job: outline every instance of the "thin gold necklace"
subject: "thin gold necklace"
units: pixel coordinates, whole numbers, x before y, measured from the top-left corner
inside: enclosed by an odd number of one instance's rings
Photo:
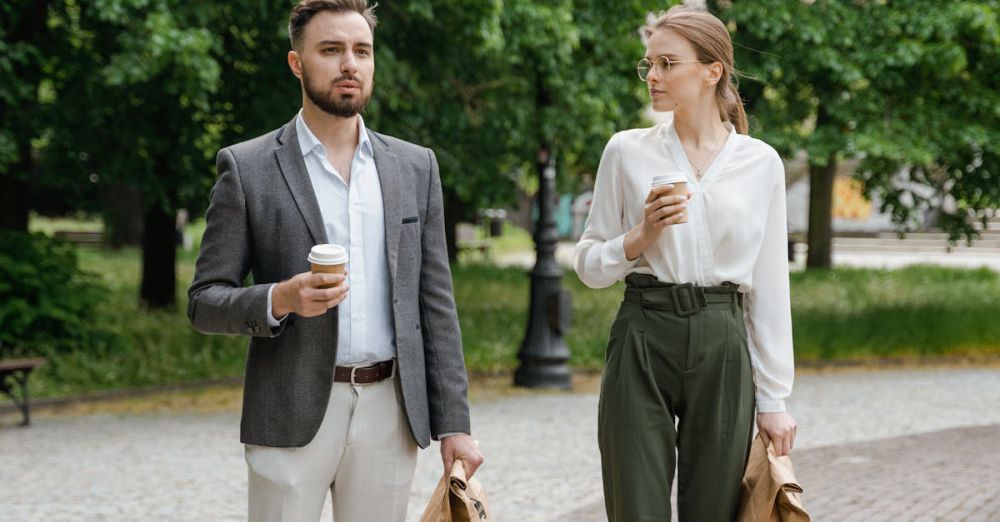
[[[697,178],[700,179],[706,168],[710,166],[716,155],[714,153],[709,155],[709,159],[706,165],[700,168],[691,160],[690,163],[695,172]],[[728,136],[728,131],[720,136],[717,140],[709,150],[711,152],[715,151],[724,138]]]

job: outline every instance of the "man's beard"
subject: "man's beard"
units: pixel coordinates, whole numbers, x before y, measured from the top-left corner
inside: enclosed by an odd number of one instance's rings
[[[304,66],[302,72],[304,89],[309,100],[326,113],[343,118],[352,117],[362,112],[370,101],[371,93],[365,93],[362,84],[359,95],[345,96],[339,96],[333,92],[337,82],[349,80],[355,81],[360,85],[361,81],[349,75],[343,75],[333,80],[326,91],[313,85]]]

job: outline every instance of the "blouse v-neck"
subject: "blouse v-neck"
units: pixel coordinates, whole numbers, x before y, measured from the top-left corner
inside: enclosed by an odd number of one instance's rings
[[[664,143],[674,160],[675,164],[683,170],[687,176],[690,183],[697,186],[704,186],[709,184],[718,171],[723,170],[730,157],[735,146],[736,136],[735,128],[729,122],[723,123],[729,132],[725,141],[699,179],[689,159],[677,132],[675,125],[671,122],[665,129]]]

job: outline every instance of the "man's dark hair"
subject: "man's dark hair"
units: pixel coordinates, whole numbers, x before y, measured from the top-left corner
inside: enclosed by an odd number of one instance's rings
[[[373,33],[377,25],[377,18],[373,12],[378,3],[368,6],[368,0],[301,0],[292,10],[290,15],[288,31],[291,45],[293,49],[300,49],[305,28],[316,14],[324,11],[343,12],[356,12],[364,17]]]

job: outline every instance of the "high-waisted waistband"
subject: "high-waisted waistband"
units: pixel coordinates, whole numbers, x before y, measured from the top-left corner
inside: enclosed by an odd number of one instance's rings
[[[695,286],[689,283],[677,284],[661,282],[652,275],[635,273],[626,276],[625,302],[636,303],[644,308],[674,312],[679,316],[689,316],[707,308],[719,308],[742,307],[742,295],[738,290],[738,285],[728,282],[718,286]]]

